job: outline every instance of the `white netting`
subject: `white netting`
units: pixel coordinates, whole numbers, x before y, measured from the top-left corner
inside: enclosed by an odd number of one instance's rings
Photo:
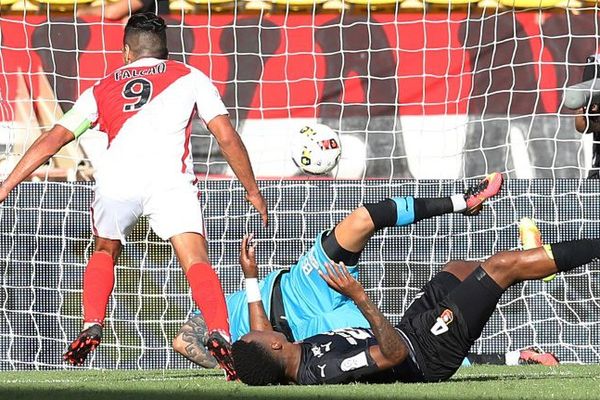
[[[287,156],[290,131],[309,121],[319,120],[342,132],[345,148],[337,178],[386,178],[391,177],[442,178],[475,177],[496,169],[517,177],[584,177],[590,164],[591,143],[582,144],[581,135],[574,131],[573,113],[562,106],[562,93],[565,86],[580,82],[587,56],[596,52],[599,43],[595,8],[590,7],[577,14],[566,11],[512,10],[424,11],[417,13],[331,13],[231,14],[205,13],[167,16],[169,45],[172,58],[184,60],[206,72],[217,85],[250,151],[259,176],[288,177],[299,172]],[[11,154],[17,154],[59,115],[69,109],[80,92],[121,64],[122,23],[63,14],[32,15],[26,13],[0,16],[2,27],[2,72],[3,120],[14,123]],[[91,134],[82,138],[82,148],[70,148],[54,161],[65,175],[86,155],[92,158],[104,144]],[[199,139],[195,147],[199,173],[217,174],[229,173],[216,148]],[[3,164],[3,172],[10,169],[11,162]]]
[[[230,172],[211,136],[196,123],[192,140],[196,171],[201,179],[213,261],[228,293],[239,288],[237,245],[243,231],[258,232],[263,272],[292,264],[311,244],[317,232],[334,224],[360,203],[396,194],[438,197],[462,189],[463,183],[422,181],[427,178],[474,178],[496,169],[513,177],[581,178],[590,165],[589,146],[574,129],[572,113],[562,107],[562,88],[580,81],[586,57],[596,52],[598,32],[596,8],[583,13],[499,10],[339,13],[294,13],[284,9],[278,14],[189,14],[168,16],[171,56],[199,67],[216,83],[247,146],[257,175],[276,179],[264,182],[273,212],[272,228],[263,232],[255,216],[250,216],[239,187],[229,180]],[[79,329],[81,277],[91,246],[88,209],[92,194],[90,184],[43,183],[23,186],[2,207],[0,217],[0,320],[0,369],[60,366],[60,354]],[[497,251],[516,248],[516,221],[522,216],[537,217],[548,241],[598,236],[597,185],[573,180],[512,181],[494,207],[479,218],[446,217],[409,228],[381,232],[370,244],[362,261],[361,278],[390,318],[396,321],[421,285],[452,258],[484,258]],[[63,112],[68,110],[79,93],[120,64],[122,23],[63,14],[0,14],[0,106],[0,136],[6,149],[0,172],[7,173],[26,147]],[[155,238],[143,220],[119,261],[116,288],[109,307],[105,342],[90,364],[95,367],[144,368],[182,367],[188,364],[170,350],[170,341],[192,306],[184,279],[168,245]],[[557,352],[565,361],[598,362],[598,276],[594,265],[546,285],[536,282],[510,289],[476,349],[497,352],[536,344]],[[289,134],[305,122],[323,122],[340,132],[344,153],[335,177],[355,179],[318,181],[284,180],[299,173],[288,156]],[[106,145],[101,133],[89,132],[36,175],[43,180],[89,179],[96,154]],[[397,181],[393,178],[419,178],[415,181]]]
[[[0,229],[2,260],[0,363],[1,368],[58,367],[60,352],[81,327],[81,279],[90,248],[89,217],[87,210],[92,194],[90,184],[24,184],[4,207]],[[448,261],[455,259],[480,259],[501,250],[518,248],[516,220],[523,216],[533,216],[538,222],[547,242],[581,237],[597,237],[600,212],[594,205],[599,200],[597,183],[572,180],[513,180],[507,184],[503,196],[493,201],[483,215],[473,218],[454,215],[421,222],[411,227],[388,229],[375,235],[361,258],[361,280],[391,320],[396,323],[421,286]],[[462,184],[445,181],[339,181],[268,181],[261,184],[273,207],[271,229],[264,232],[257,217],[242,199],[243,189],[227,181],[217,180],[202,184],[211,258],[217,267],[227,293],[239,289],[241,280],[238,258],[239,239],[245,231],[257,232],[259,247],[258,258],[262,273],[293,264],[311,245],[318,232],[334,224],[361,202],[372,202],[390,195],[444,196],[462,189]],[[115,292],[109,305],[105,341],[90,364],[95,367],[146,368],[181,367],[188,364],[170,350],[170,340],[193,307],[184,278],[168,245],[156,238],[143,220],[136,229],[119,262]],[[600,349],[597,332],[600,327],[598,263],[594,263],[546,284],[538,281],[516,286],[506,293],[475,349],[484,352],[503,352],[535,344],[556,352],[562,360],[573,362],[597,362]]]

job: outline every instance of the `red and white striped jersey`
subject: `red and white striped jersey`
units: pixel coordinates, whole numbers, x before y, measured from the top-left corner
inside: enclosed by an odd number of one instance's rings
[[[126,191],[141,187],[137,183],[147,188],[149,183],[175,184],[183,180],[192,183],[195,179],[192,162],[190,138],[192,117],[196,112],[206,124],[219,115],[227,115],[227,111],[216,88],[202,72],[181,62],[151,58],[143,58],[119,68],[82,93],[72,109],[59,123],[78,135],[85,130],[79,128],[97,125],[108,137],[108,148],[102,160],[96,161],[96,184]]]

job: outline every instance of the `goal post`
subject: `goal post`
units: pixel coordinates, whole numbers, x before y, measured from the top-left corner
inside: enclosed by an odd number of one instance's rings
[[[91,247],[88,207],[93,195],[90,183],[23,183],[4,205],[0,225],[1,277],[0,304],[0,369],[61,368],[60,356],[66,345],[81,329],[81,289],[83,272]],[[522,216],[534,216],[547,243],[580,237],[598,237],[600,212],[595,206],[600,199],[597,183],[574,180],[517,180],[508,181],[502,195],[491,201],[481,215],[471,218],[454,214],[419,222],[412,226],[386,229],[373,236],[361,258],[360,278],[370,295],[392,322],[397,322],[421,287],[448,261],[456,259],[479,260],[499,251],[519,248],[517,222]],[[390,195],[444,196],[463,190],[463,183],[454,181],[328,181],[324,180],[260,181],[261,185],[272,207],[270,231],[263,230],[259,217],[243,199],[243,187],[228,180],[209,180],[202,184],[210,256],[228,294],[241,288],[242,276],[238,262],[240,238],[247,232],[255,232],[257,242],[257,258],[262,276],[274,269],[288,267],[310,248],[318,232],[331,227],[359,204],[374,201]],[[142,220],[135,229],[117,265],[115,289],[108,307],[103,342],[87,365],[93,368],[182,368],[190,365],[170,348],[171,340],[194,307],[183,275],[169,245],[153,235],[146,221]],[[594,263],[558,277],[549,283],[533,281],[518,285],[508,290],[473,350],[482,353],[502,353],[534,345],[556,353],[563,362],[594,363],[600,361],[599,263]]]
[[[210,257],[228,294],[242,287],[237,248],[244,232],[256,233],[261,274],[291,265],[309,248],[318,232],[331,227],[358,205],[394,195],[437,197],[456,193],[488,172],[501,171],[508,177],[505,189],[477,218],[448,215],[403,228],[390,228],[376,234],[362,256],[360,276],[369,293],[390,319],[396,323],[422,285],[452,259],[482,259],[502,250],[517,249],[517,220],[526,216],[537,220],[546,242],[598,236],[600,188],[596,182],[583,180],[591,163],[591,135],[582,136],[574,129],[574,111],[564,108],[562,93],[567,86],[580,82],[587,56],[598,52],[597,8],[591,5],[577,10],[441,9],[325,12],[316,6],[302,13],[279,7],[277,13],[243,12],[243,3],[236,3],[241,11],[234,13],[176,13],[166,16],[170,56],[199,68],[215,83],[243,140],[270,206],[271,224],[266,231],[246,201],[215,141],[200,121],[193,123],[192,146],[210,245]],[[81,292],[83,271],[93,248],[89,217],[93,183],[85,182],[107,143],[103,133],[90,130],[35,175],[40,182],[21,184],[0,208],[0,370],[65,368],[60,355],[81,328]],[[79,93],[120,65],[123,22],[93,17],[75,17],[75,13],[36,12],[0,13],[0,145],[4,150],[0,164],[1,180],[29,144],[72,106]],[[116,286],[108,308],[104,340],[86,366],[93,368],[188,368],[190,364],[170,349],[171,340],[193,307],[187,284],[169,245],[157,238],[142,218],[116,266]],[[599,264],[593,263],[547,283],[535,281],[508,290],[473,352],[505,352],[535,345],[556,353],[562,361],[582,363],[600,362]],[[290,136],[304,124],[323,123],[340,133],[342,158],[330,176],[315,178],[302,175],[289,156]]]

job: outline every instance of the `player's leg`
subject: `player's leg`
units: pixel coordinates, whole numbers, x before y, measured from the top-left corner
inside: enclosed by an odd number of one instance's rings
[[[461,282],[465,280],[481,263],[478,261],[454,260],[445,264],[442,271],[449,273],[453,275]]]
[[[95,238],[95,250],[89,260],[84,273],[83,286],[84,330],[94,324],[98,324],[103,325],[107,306],[109,298],[114,286],[114,267],[121,250],[121,241],[99,237]]]
[[[186,276],[192,292],[192,297],[202,314],[209,330],[220,330],[225,336],[229,336],[229,328],[226,305],[222,287],[218,278],[210,263],[208,256],[208,244],[205,238],[205,227],[196,187],[190,184],[184,184],[169,189],[153,193],[144,206],[144,212],[149,218],[151,226],[158,236],[169,241],[172,245],[178,260]]]
[[[440,272],[439,272],[429,281],[425,284],[415,296],[412,302],[403,315],[402,321],[409,320],[417,315],[432,309],[450,293],[469,275],[481,264],[479,262],[471,261],[455,260],[447,263]]]
[[[330,289],[325,282],[318,274],[317,269],[323,268],[324,263],[332,261],[336,263],[343,262],[353,276],[358,277],[357,264],[362,250],[372,235],[378,230],[386,227],[407,225],[428,218],[450,212],[464,212],[471,208],[471,214],[480,209],[484,201],[498,193],[503,181],[502,174],[494,173],[475,186],[466,190],[467,195],[460,194],[444,198],[428,198],[418,199],[411,197],[399,197],[387,199],[377,203],[364,205],[355,210],[331,231],[318,236],[312,248],[300,258],[297,264],[291,268],[290,273],[282,279],[281,284],[287,318],[296,338],[305,337],[311,332],[300,331],[301,326],[309,326],[302,321],[338,308],[342,303],[349,302],[348,298]]]
[[[556,265],[543,248],[517,252],[504,252],[496,254],[478,266],[470,262],[454,262],[436,275],[428,285],[443,276],[448,281],[442,285],[451,289],[444,298],[434,304],[422,302],[422,298],[415,300],[415,304],[422,305],[415,313],[412,304],[399,326],[409,337],[422,356],[420,362],[420,367],[425,381],[439,381],[447,379],[459,368],[474,342],[481,334],[485,325],[493,313],[501,296],[509,286],[521,280],[543,277],[556,270]],[[439,292],[437,299],[446,290],[438,288]],[[529,269],[532,272],[521,272]],[[593,258],[588,257],[587,263]],[[600,242],[595,245],[600,247]]]
[[[185,274],[191,289],[194,302],[202,314],[209,331],[207,346],[220,365],[226,372],[229,379],[236,379],[230,354],[230,335],[226,303],[222,287],[217,275],[213,269],[208,257],[208,245],[205,238],[205,230],[203,218],[196,187],[190,184],[183,184],[153,193],[144,205],[144,213],[149,217],[151,226],[158,236],[170,241],[180,264]]]
[[[532,220],[528,218],[522,218],[519,224],[519,237],[523,249],[528,250],[543,247],[540,231]],[[453,274],[462,283],[475,269],[481,265],[481,262],[475,261],[455,260],[447,263],[441,271],[446,272]],[[556,274],[552,274],[553,277]]]
[[[561,242],[534,249],[522,251],[509,251],[496,254],[485,261],[469,275],[457,289],[450,293],[448,297],[451,302],[457,305],[467,323],[471,341],[477,339],[494,310],[500,297],[508,287],[525,280],[540,279],[557,272],[565,272],[600,258],[600,239],[582,239],[568,242]]]
[[[192,297],[201,312],[209,330],[220,330],[229,337],[229,328],[226,304],[221,284],[208,259],[208,245],[205,239],[201,234],[193,232],[186,232],[174,236],[169,239],[174,249],[176,255],[190,285],[192,292]]]
[[[63,356],[64,360],[74,365],[79,365],[83,364],[88,354],[100,344],[107,305],[114,286],[114,267],[121,250],[121,241],[96,237],[95,244],[95,250],[89,260],[84,273],[83,284],[83,308],[84,312],[83,319],[84,323],[82,332],[78,336],[71,344]]]
[[[600,239],[582,239],[572,241],[560,242],[529,250],[517,252],[504,252],[496,254],[484,262],[482,267],[491,278],[501,287],[506,288],[514,284],[525,280],[540,279],[555,273],[566,272],[579,266],[584,265],[600,257]]]
[[[368,241],[376,231],[387,227],[408,225],[429,218],[453,212],[464,212],[469,211],[470,215],[478,212],[485,201],[499,192],[503,182],[502,174],[494,173],[489,175],[477,185],[467,189],[465,193],[443,198],[431,198],[397,197],[386,199],[377,203],[366,204],[356,209],[339,223],[333,230],[318,237],[313,249],[308,252],[309,256],[302,256],[297,265],[292,268],[289,281],[293,283],[295,287],[306,286],[306,290],[297,290],[307,296],[306,303],[314,304],[309,293],[313,291],[314,297],[321,298],[319,312],[331,305],[336,306],[344,297],[335,292],[330,290],[314,269],[323,267],[311,265],[311,260],[316,260],[321,264],[330,260],[337,263],[342,262],[347,266],[351,273],[356,275],[358,271],[356,267],[362,251]],[[324,302],[325,298],[330,301]]]
[[[95,250],[89,260],[84,273],[83,282],[83,308],[84,312],[83,319],[84,323],[82,332],[78,336],[71,344],[63,356],[64,360],[74,365],[79,365],[83,364],[88,354],[100,344],[107,305],[114,286],[114,267],[121,249],[121,241],[96,237],[95,244]]]
[[[83,330],[71,344],[63,356],[64,360],[74,365],[82,365],[89,354],[100,344],[107,305],[114,286],[114,267],[121,250],[122,243],[128,235],[141,213],[141,205],[134,199],[116,199],[97,192],[91,210],[91,221],[95,239],[95,250],[89,260],[84,273],[83,282]]]
[[[169,239],[185,274],[191,289],[194,302],[200,311],[207,325],[209,332],[206,344],[207,348],[226,372],[229,380],[236,380],[231,353],[230,337],[227,310],[223,290],[220,282],[208,259],[207,243],[203,235],[193,232],[186,232],[174,236]]]
[[[459,367],[474,342],[481,334],[485,325],[493,313],[500,298],[506,289],[517,282],[529,279],[538,279],[558,271],[566,271],[600,257],[600,240],[580,240],[558,243],[547,247],[523,251],[501,252],[491,257],[478,266],[472,262],[451,262],[426,285],[422,293],[408,309],[399,326],[409,336],[412,343],[421,355],[420,366],[425,381],[436,381],[448,379]]]
[[[337,247],[355,254],[356,259],[374,233],[379,230],[388,227],[408,225],[432,217],[454,212],[460,212],[469,215],[477,214],[486,200],[499,192],[504,181],[501,173],[492,173],[476,185],[467,189],[464,193],[442,198],[415,198],[411,196],[389,198],[376,203],[370,203],[356,209],[333,229],[333,238],[328,240],[332,243],[334,238],[336,243],[329,246],[325,243],[331,235],[326,236],[324,240],[324,249],[334,261],[343,261],[348,265],[356,264],[350,260],[337,260],[329,253],[335,251]]]
[[[415,296],[413,301],[406,311],[397,327],[408,336],[412,346],[420,355],[418,362],[423,377],[417,380],[435,381],[444,379],[452,375],[462,362],[470,347],[463,334],[464,330],[460,326],[460,322],[453,321],[452,307],[444,303],[450,294],[462,286],[461,282],[479,266],[479,262],[463,261],[451,261],[429,281],[425,284]],[[445,318],[448,323],[447,330],[439,330],[437,326],[441,318]]]
[[[407,311],[399,327],[409,334],[413,343],[423,355],[421,369],[424,374],[424,379],[432,381],[447,379],[458,369],[472,344],[481,334],[482,330],[494,311],[501,296],[507,288],[516,283],[525,280],[542,278],[556,272],[564,272],[589,262],[600,257],[600,239],[585,239],[568,242],[564,242],[524,251],[509,251],[499,253],[491,257],[478,266],[472,262],[451,262],[426,285],[427,291],[416,300]],[[445,292],[449,293],[442,300],[433,304]],[[425,301],[429,296],[433,301]]]

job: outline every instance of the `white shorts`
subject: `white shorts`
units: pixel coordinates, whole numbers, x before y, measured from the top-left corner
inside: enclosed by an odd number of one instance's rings
[[[189,232],[199,233],[205,237],[205,227],[200,203],[196,186],[188,184],[167,188],[163,190],[154,190],[150,193],[124,198],[116,198],[119,196],[103,194],[101,187],[95,187],[95,197],[91,207],[91,214],[93,233],[98,237],[120,241],[126,244],[126,238],[131,232],[140,216],[147,216],[151,227],[161,239],[167,240],[178,234]]]

